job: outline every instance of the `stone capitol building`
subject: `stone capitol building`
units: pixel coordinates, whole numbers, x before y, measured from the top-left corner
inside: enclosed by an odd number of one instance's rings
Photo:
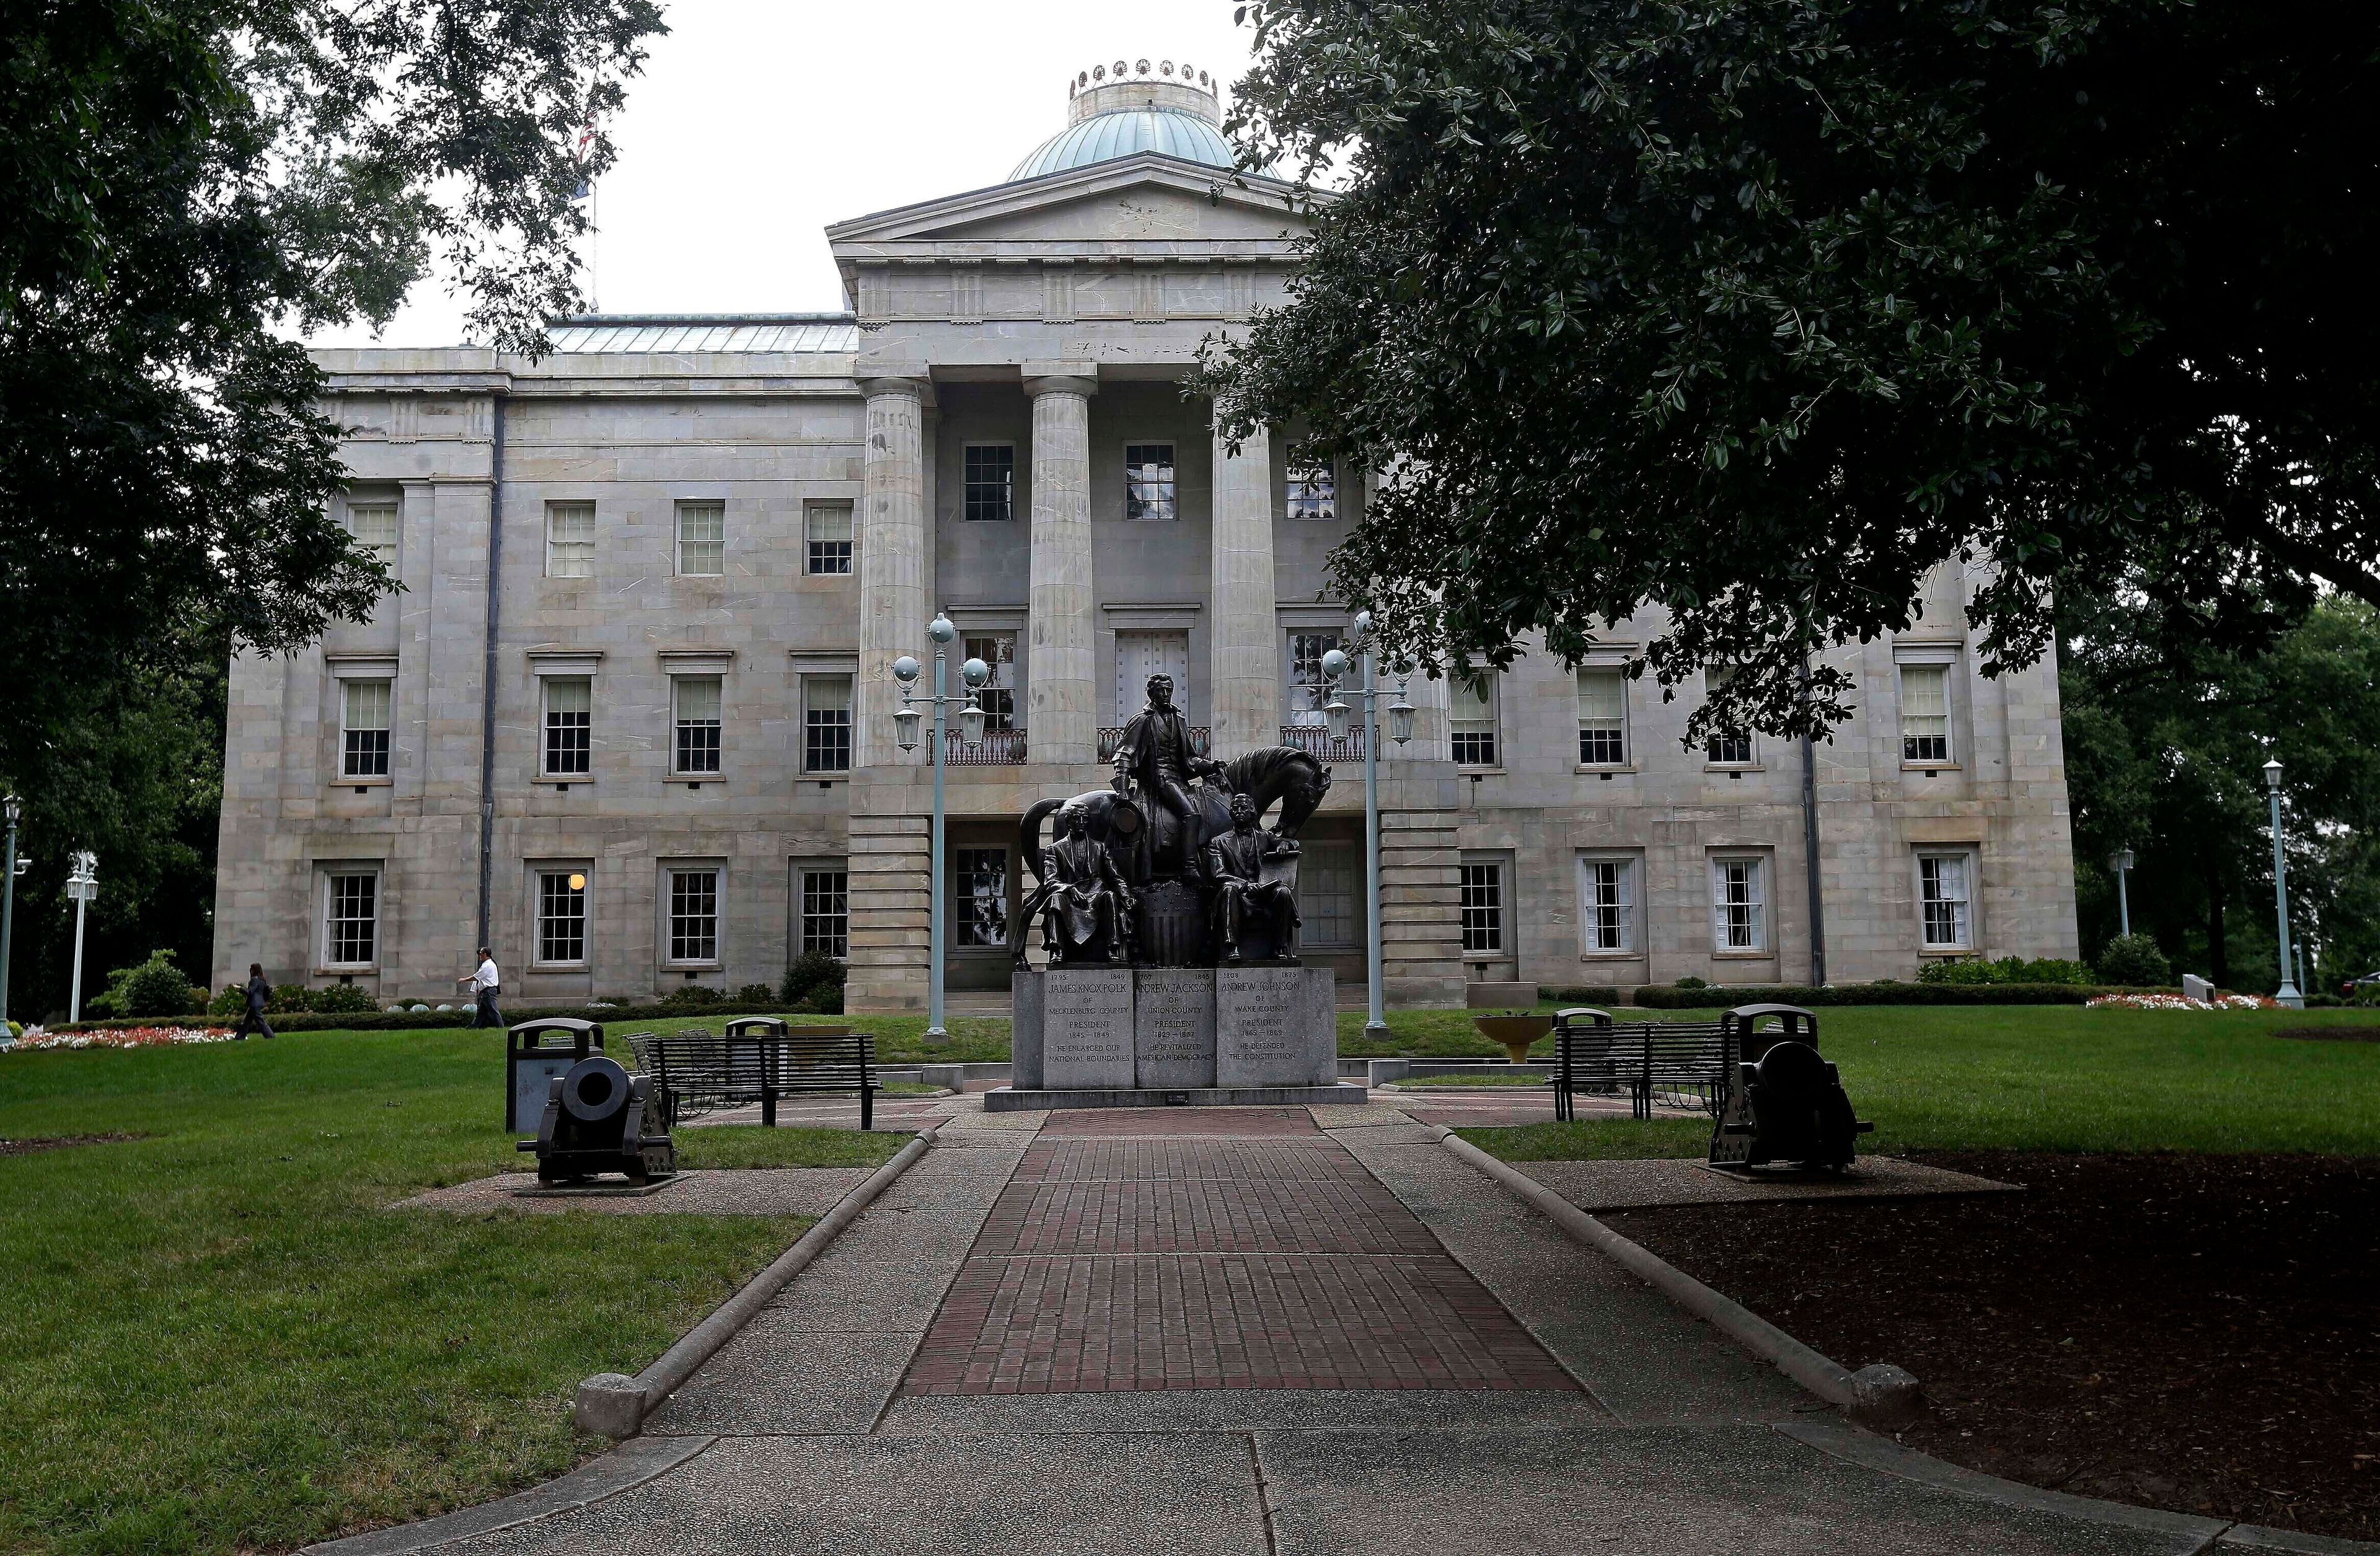
[[[928,983],[929,767],[896,744],[894,658],[930,657],[925,625],[946,610],[968,655],[993,666],[981,742],[948,741],[950,986],[1006,991],[1024,810],[1106,784],[1113,741],[1153,671],[1173,675],[1196,740],[1219,756],[1289,744],[1330,762],[1339,779],[1302,834],[1303,954],[1349,984],[1365,977],[1362,733],[1330,738],[1318,663],[1348,632],[1324,563],[1367,500],[1368,475],[1305,457],[1293,425],[1228,451],[1179,385],[1200,343],[1281,298],[1297,257],[1281,185],[1230,182],[1216,84],[1188,65],[1112,61],[1068,82],[1065,126],[999,184],[831,226],[848,310],[832,314],[587,317],[559,322],[540,362],[474,348],[322,350],[353,479],[339,517],[405,588],[290,659],[244,655],[233,663],[212,980],[359,984],[380,999],[449,998],[486,926],[513,1003],[556,1003],[776,982],[805,950],[847,957],[851,1010],[919,1010]],[[1461,1004],[1466,981],[1536,980],[1549,986],[1912,979],[1932,956],[2078,954],[2056,665],[1986,679],[1962,619],[1968,583],[1946,567],[1909,631],[1832,656],[1857,676],[1859,714],[1815,748],[1763,735],[1681,748],[1697,685],[1670,700],[1617,668],[1659,621],[1625,623],[1582,665],[1537,652],[1475,684],[1415,679],[1416,735],[1380,750],[1385,979],[1391,1004]]]

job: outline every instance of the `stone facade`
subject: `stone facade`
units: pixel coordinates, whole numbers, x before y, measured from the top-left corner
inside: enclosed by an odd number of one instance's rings
[[[1103,737],[1134,711],[1147,669],[1167,667],[1220,755],[1287,739],[1331,756],[1338,783],[1305,834],[1307,959],[1362,979],[1362,763],[1328,746],[1297,667],[1345,630],[1323,567],[1366,497],[1361,473],[1336,470],[1328,512],[1291,479],[1294,427],[1227,448],[1179,384],[1201,341],[1281,297],[1295,256],[1280,191],[1162,152],[1141,150],[832,227],[851,311],[838,315],[566,321],[540,362],[469,349],[324,351],[355,484],[341,512],[391,552],[404,591],[302,655],[234,663],[213,979],[261,959],[274,981],[356,981],[383,999],[449,997],[485,925],[517,1003],[775,982],[806,941],[848,953],[854,1009],[920,1009],[927,960],[929,770],[894,742],[892,659],[931,655],[923,626],[938,608],[997,659],[1008,725],[948,768],[953,987],[1008,987],[1007,958],[990,932],[1019,893],[1015,820],[1030,803],[1104,784]],[[1800,980],[1814,970],[1803,757],[1797,744],[1757,737],[1736,762],[1678,744],[1698,690],[1625,686],[1621,725],[1583,763],[1581,678],[1537,652],[1498,679],[1489,717],[1421,681],[1417,738],[1381,760],[1384,974],[1394,1003],[1460,1004],[1465,979],[1531,979],[1547,984]],[[1978,674],[1961,613],[1968,587],[1947,573],[1908,634],[1840,652],[1863,687],[1860,715],[1815,750],[1815,805],[1828,976],[1909,978],[1926,954],[2074,954],[2071,869],[2054,664],[1995,681]],[[1073,135],[1117,104],[1214,117],[1203,88],[1085,81],[1075,91]],[[1659,625],[1645,619],[1613,633],[1612,658]]]

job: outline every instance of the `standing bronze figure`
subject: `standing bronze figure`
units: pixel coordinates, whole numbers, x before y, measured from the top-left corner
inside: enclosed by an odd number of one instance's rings
[[[1221,764],[1194,753],[1187,720],[1173,702],[1174,685],[1171,675],[1153,675],[1147,683],[1148,704],[1123,727],[1113,762],[1115,794],[1128,798],[1136,787],[1145,799],[1174,819],[1181,874],[1193,879],[1201,869],[1206,826],[1190,787],[1192,780],[1220,774]],[[1145,874],[1166,874],[1160,859],[1158,828],[1141,844],[1151,865]]]

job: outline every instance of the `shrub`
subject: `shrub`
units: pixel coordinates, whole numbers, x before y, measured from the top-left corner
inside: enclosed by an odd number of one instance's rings
[[[2100,979],[2108,984],[2136,987],[2164,987],[2176,981],[2169,962],[2155,942],[2146,934],[2136,933],[2111,940],[2096,960]]]
[[[1706,981],[1696,977],[1689,976],[1679,979],[1676,982],[1675,988],[1688,990],[1701,990],[1708,987]]]
[[[737,989],[732,997],[735,1002],[740,1003],[770,1003],[776,1000],[775,991],[769,986],[761,984],[747,984]]]
[[[348,984],[334,984],[310,991],[307,1007],[312,1012],[330,1014],[365,1013],[377,1011],[378,1006],[373,997],[362,988]]]
[[[783,998],[789,1006],[804,1008],[803,1003],[822,985],[830,985],[837,991],[834,1011],[841,1012],[840,991],[845,981],[847,970],[840,960],[822,951],[804,952],[789,965],[783,991]]]
[[[673,990],[660,1003],[666,1006],[680,1008],[710,1006],[721,1002],[722,997],[718,991],[698,983],[686,983]]]
[[[245,993],[243,984],[233,983],[226,985],[209,1001],[205,1007],[206,1015],[221,1017],[237,1017],[245,1013]]]
[[[1967,958],[1929,962],[1919,969],[1918,981],[1922,983],[1961,985],[2007,984],[2042,985],[2054,984],[2087,985],[2095,982],[2089,967],[2079,962],[2046,958],[2030,960],[2010,956],[1993,961]]]
[[[1683,991],[1673,986],[1644,986],[1635,991],[1635,1003],[1651,1008],[1719,1010],[1750,1003],[1776,1003],[1807,1007],[1853,1005],[2084,1004],[2102,990],[2091,985],[2015,983],[1881,982],[1835,985],[1821,988],[1731,986]]]
[[[795,1010],[805,1014],[839,1015],[844,1013],[844,988],[838,983],[821,983],[810,991],[807,996],[795,1006]]]
[[[144,1017],[187,1015],[194,1010],[193,991],[187,975],[175,965],[175,952],[162,949],[152,951],[149,958],[137,966],[110,971],[106,991],[88,1003],[91,1010],[114,1016]]]

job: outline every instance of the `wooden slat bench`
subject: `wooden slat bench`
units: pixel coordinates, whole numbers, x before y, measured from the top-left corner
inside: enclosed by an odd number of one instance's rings
[[[880,1087],[871,1036],[841,1028],[790,1026],[776,1017],[745,1017],[729,1021],[721,1036],[698,1027],[667,1036],[648,1032],[628,1034],[626,1040],[641,1072],[653,1076],[669,1096],[665,1116],[671,1123],[727,1108],[759,1103],[764,1125],[775,1126],[779,1098],[807,1094],[859,1094],[861,1129],[872,1129],[873,1102]]]
[[[1581,1091],[1609,1095],[1624,1089],[1631,1099],[1633,1117],[1649,1120],[1657,1091],[1691,1095],[1715,1118],[1723,1100],[1728,1039],[1722,1021],[1617,1023],[1605,1010],[1579,1007],[1557,1012],[1554,1035],[1557,1041],[1556,1118],[1564,1121],[1574,1117],[1572,1097]]]

